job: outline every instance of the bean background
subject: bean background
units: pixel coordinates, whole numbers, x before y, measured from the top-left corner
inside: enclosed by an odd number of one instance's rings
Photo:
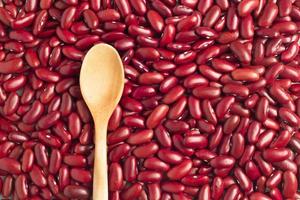
[[[0,0],[0,192],[2,197],[16,199],[92,199],[93,149],[93,121],[80,93],[78,78],[82,61],[89,48],[98,43],[109,43],[118,50],[124,64],[126,81],[122,98],[110,119],[108,127],[108,167],[110,200],[212,200],[263,200],[300,199],[299,185],[300,145],[299,125],[300,121],[300,58],[299,54],[300,0],[101,0]]]

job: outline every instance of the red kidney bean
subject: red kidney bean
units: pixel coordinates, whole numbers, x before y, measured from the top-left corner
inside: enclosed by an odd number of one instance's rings
[[[16,59],[12,59],[7,61],[1,61],[0,64],[0,73],[8,74],[11,73],[15,73],[23,69],[23,60],[19,58],[14,58]]]
[[[296,176],[293,172],[289,171],[287,171],[283,173],[283,196],[286,198],[293,198],[296,193],[297,189],[298,182]]]
[[[249,14],[258,7],[259,1],[260,0],[245,0],[247,1],[243,1],[240,3],[239,4],[237,10],[238,8],[238,14],[242,17],[244,17],[248,15]]]
[[[134,155],[139,158],[147,158],[154,154],[158,151],[159,148],[157,144],[153,142],[150,142],[150,143],[137,147],[133,152]]]
[[[265,200],[271,200],[271,198],[270,198],[266,195],[262,193],[258,192],[254,192],[250,195],[249,199],[252,200],[258,199]]]
[[[253,187],[251,181],[242,170],[241,168],[237,168],[234,170],[234,174],[238,181],[240,185],[240,186],[245,192],[249,192],[252,188]]]
[[[23,154],[22,159],[22,166],[21,164],[22,171],[27,172],[31,171],[34,161],[34,152],[30,149],[26,149]]]
[[[132,185],[123,192],[122,193],[121,195],[122,199],[126,200],[133,199],[139,197],[142,191],[142,185],[139,183],[135,183]]]
[[[47,184],[47,180],[44,174],[43,175],[43,171],[36,165],[33,165],[32,169],[29,173],[30,177],[34,184],[35,184],[40,187],[45,187]]]
[[[46,151],[46,147],[43,144],[37,143],[34,148],[35,157],[35,161],[36,160],[38,165],[42,167],[47,167],[49,162],[48,160],[48,156]]]
[[[183,160],[185,161],[181,161],[183,162],[176,166],[175,166],[168,171],[167,176],[172,180],[178,180],[182,178],[188,174],[192,167],[192,161],[190,160]]]
[[[28,196],[28,189],[27,180],[25,175],[19,175],[16,179],[15,183],[16,191],[18,198],[23,199],[27,198]]]
[[[161,185],[162,190],[168,192],[174,193],[178,193],[184,191],[185,187],[184,185],[175,181],[169,181],[167,182],[163,182]]]
[[[277,171],[273,172],[273,173],[268,180],[267,179],[266,186],[269,188],[273,188],[277,187],[277,185],[281,182],[282,178],[282,172],[280,171]]]
[[[122,181],[123,177],[122,170],[121,166],[117,163],[112,163],[109,168],[110,173],[109,176],[109,186],[108,186],[110,191],[116,191],[120,189],[121,189],[122,185]]]
[[[68,185],[68,187],[67,185],[63,191],[64,195],[69,198],[80,198],[84,199],[88,198],[90,194],[87,188],[83,186],[75,185]]]
[[[124,173],[124,179],[130,182],[136,179],[137,175],[137,162],[135,157],[134,156],[130,156],[127,158],[126,159],[124,163],[123,169]]]
[[[258,20],[258,25],[264,27],[269,27],[273,22],[277,16],[278,14],[278,8],[276,4],[272,2],[270,2],[266,4],[263,10],[261,15]]]

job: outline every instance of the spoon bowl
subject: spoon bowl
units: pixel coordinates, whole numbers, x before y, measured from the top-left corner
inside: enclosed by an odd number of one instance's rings
[[[86,55],[83,61],[80,74],[80,86],[82,95],[90,111],[94,121],[95,127],[95,154],[94,165],[93,188],[93,200],[108,200],[107,161],[107,144],[106,139],[108,122],[110,117],[118,103],[121,97],[124,85],[124,72],[121,59],[117,51],[112,46],[105,44],[97,44],[90,49]]]

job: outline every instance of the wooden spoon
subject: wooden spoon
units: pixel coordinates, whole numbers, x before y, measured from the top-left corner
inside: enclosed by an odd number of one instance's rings
[[[83,61],[80,76],[80,86],[83,97],[92,115],[95,126],[95,154],[94,165],[93,188],[93,200],[108,200],[107,153],[107,127],[109,119],[121,97],[124,85],[124,74],[122,62],[117,51],[112,46],[105,44],[97,44],[88,51]]]

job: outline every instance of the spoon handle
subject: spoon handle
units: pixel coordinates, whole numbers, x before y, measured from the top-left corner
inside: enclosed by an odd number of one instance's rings
[[[108,200],[108,181],[107,172],[107,144],[106,140],[107,128],[107,123],[99,120],[95,120],[95,152],[94,167],[93,188],[93,200]]]

